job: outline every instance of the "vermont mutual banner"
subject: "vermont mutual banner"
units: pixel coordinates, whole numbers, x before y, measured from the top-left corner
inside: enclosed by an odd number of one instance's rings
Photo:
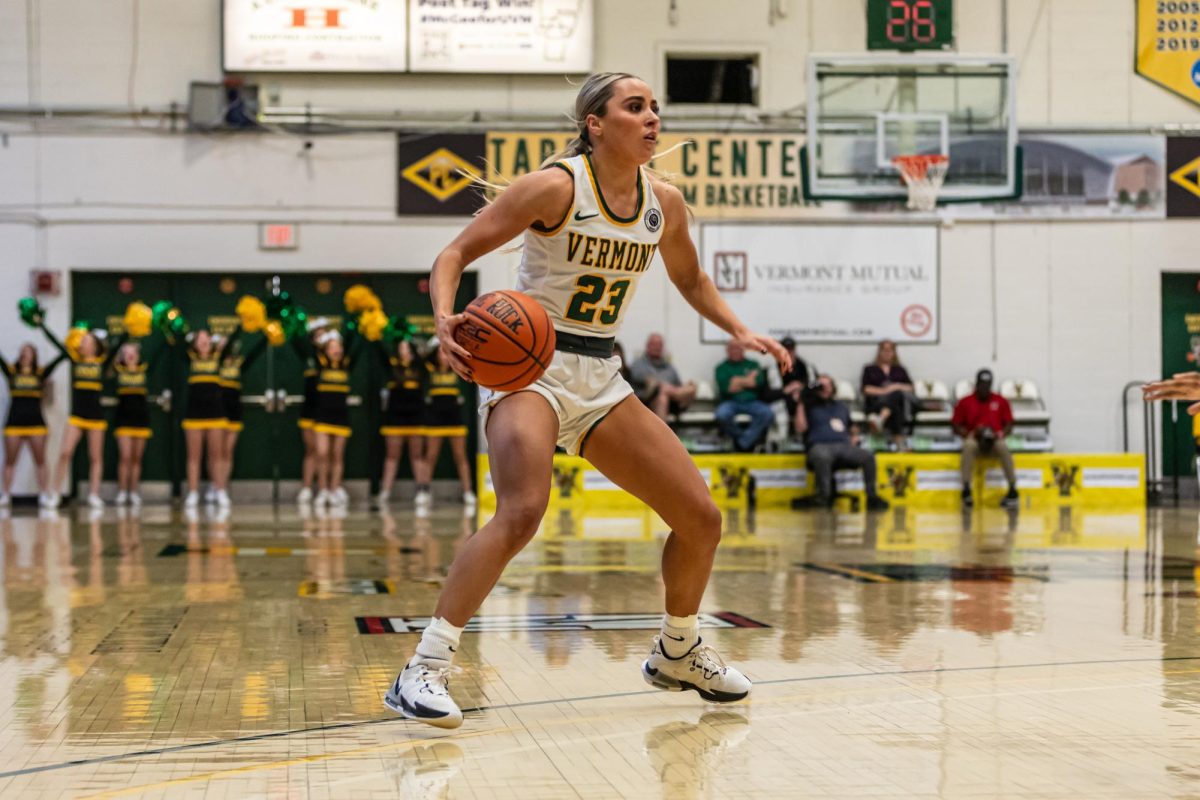
[[[665,134],[660,138],[659,155],[650,166],[669,177],[681,191],[697,216],[703,219],[762,219],[785,220],[801,218],[804,207],[800,179],[800,149],[804,138],[793,134]],[[487,134],[486,154],[489,182],[505,182],[534,170],[574,138],[572,133],[498,131]]]
[[[777,338],[789,336],[799,342],[874,343],[886,338],[903,343],[933,343],[939,340],[939,235],[935,226],[887,225],[819,225],[728,223],[709,223],[701,226],[700,260],[725,300],[741,319],[754,321],[755,329]],[[728,335],[704,319],[701,330],[701,342],[714,343],[727,341]]]

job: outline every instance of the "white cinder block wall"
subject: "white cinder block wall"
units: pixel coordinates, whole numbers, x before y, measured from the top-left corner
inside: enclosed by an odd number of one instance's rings
[[[190,136],[170,133],[151,121],[139,132],[113,133],[62,125],[49,116],[37,124],[0,122],[0,275],[7,303],[26,293],[29,269],[232,270],[425,270],[460,224],[452,220],[397,220],[394,215],[395,139],[385,135],[322,138],[305,154],[296,138],[279,135]],[[1102,451],[1120,449],[1120,386],[1156,374],[1160,359],[1159,273],[1195,269],[1195,222],[963,222],[942,230],[942,342],[902,351],[914,374],[952,381],[988,364],[1000,375],[1037,379],[1055,411],[1054,435],[1063,450]],[[188,81],[220,79],[219,1],[165,0],[141,5],[137,20],[125,0],[0,0],[0,107],[157,107],[186,102]],[[1141,127],[1200,122],[1198,109],[1133,74],[1134,10],[1129,0],[1007,0],[1007,29],[1003,25],[1003,0],[965,0],[957,4],[959,52],[1009,52],[1020,58],[1019,110],[1022,126]],[[662,91],[662,51],[669,46],[747,46],[764,52],[763,100],[767,111],[795,109],[804,105],[803,65],[809,52],[862,51],[865,39],[863,3],[840,0],[783,0],[788,16],[769,26],[767,0],[685,0],[676,26],[668,23],[667,0],[597,0],[597,69],[635,71]],[[259,78],[271,105],[495,113],[558,112],[568,109],[575,89],[560,78],[519,76],[270,76]],[[646,276],[620,339],[635,353],[650,330],[664,330],[683,374],[708,377],[722,349],[698,344],[698,322],[659,270]],[[303,222],[299,252],[276,254],[257,251],[256,222],[277,219]],[[804,352],[824,369],[853,379],[872,348],[820,346]],[[496,255],[479,264],[483,289],[509,286],[516,256]],[[29,335],[13,311],[0,311],[0,344],[8,355]],[[49,304],[51,324],[60,330],[68,324],[69,293]],[[62,373],[52,423],[60,430],[67,401]],[[26,471],[17,489],[32,486]]]

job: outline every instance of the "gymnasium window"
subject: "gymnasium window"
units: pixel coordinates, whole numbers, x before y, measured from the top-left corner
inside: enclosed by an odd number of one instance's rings
[[[667,102],[672,104],[739,105],[759,105],[759,56],[754,54],[699,55],[693,54],[666,54]]]

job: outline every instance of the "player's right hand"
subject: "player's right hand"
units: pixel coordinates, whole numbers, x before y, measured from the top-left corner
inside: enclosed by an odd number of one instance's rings
[[[441,348],[454,372],[466,381],[474,382],[473,373],[469,363],[472,357],[471,353],[457,343],[454,336],[456,329],[467,320],[465,313],[439,317],[436,324],[436,334]]]
[[[1146,384],[1142,387],[1144,400],[1149,401],[1167,400],[1174,401],[1188,401],[1192,403],[1188,408],[1188,413],[1194,415],[1200,413],[1200,372],[1176,373],[1172,378]]]

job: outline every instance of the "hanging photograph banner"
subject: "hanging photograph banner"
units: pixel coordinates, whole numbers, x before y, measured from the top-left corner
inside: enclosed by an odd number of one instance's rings
[[[875,226],[728,224],[701,225],[701,262],[725,300],[740,319],[753,320],[757,330],[777,338],[790,337],[801,343],[874,343],[886,338],[903,343],[936,343],[939,339],[939,249],[937,228],[930,226]],[[704,319],[701,329],[702,343],[720,343],[729,339],[726,333]]]
[[[222,17],[223,31],[223,67],[226,71],[277,72],[404,72],[407,66],[406,0],[325,0],[313,6],[282,0],[224,0]]]
[[[803,137],[790,134],[742,134],[691,133],[685,134],[663,134],[660,138],[657,158],[649,165],[677,186],[697,217],[704,219],[798,219],[804,215],[804,200],[801,192],[799,155]],[[574,137],[572,133],[495,131],[488,134],[487,151],[490,182],[503,182],[537,169],[543,161],[562,150]]]
[[[491,2],[476,0],[409,0],[411,68],[414,72],[473,73],[589,73],[593,65],[593,0],[513,0],[509,2]]]

